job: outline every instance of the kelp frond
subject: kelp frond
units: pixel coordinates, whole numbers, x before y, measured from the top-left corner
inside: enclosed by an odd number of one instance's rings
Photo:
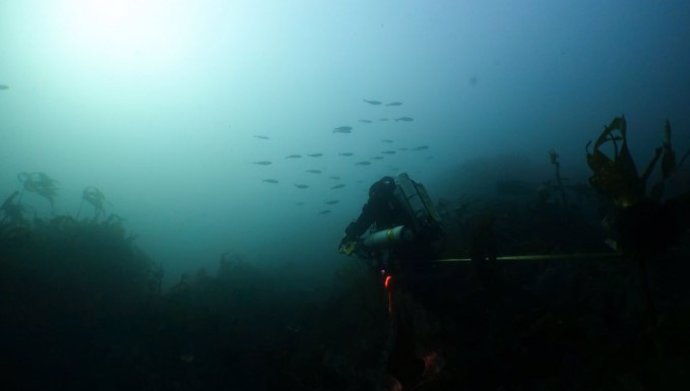
[[[594,144],[591,153],[589,149],[591,141],[586,145],[587,155],[587,162],[593,174],[590,178],[590,185],[600,193],[612,199],[615,204],[620,207],[626,207],[634,205],[646,197],[658,200],[662,197],[665,185],[665,181],[678,171],[678,168],[687,157],[690,151],[684,155],[678,164],[671,142],[671,126],[669,120],[665,122],[662,145],[655,149],[654,155],[640,177],[627,145],[626,133],[627,129],[625,118],[621,116],[613,119],[610,124],[606,126]],[[647,182],[660,160],[661,162],[661,180],[653,186],[649,195],[645,194]],[[599,149],[609,142],[613,143],[614,149],[613,157],[608,156]],[[617,140],[621,142],[620,149],[617,144]]]
[[[32,192],[47,199],[51,205],[51,209],[54,209],[54,200],[58,190],[57,181],[46,174],[42,172],[23,172],[17,175],[18,180],[22,183],[24,191]]]
[[[610,124],[606,126],[594,144],[591,153],[587,150],[587,162],[593,174],[590,178],[590,183],[594,189],[606,196],[612,198],[615,204],[621,206],[627,206],[637,203],[644,195],[644,181],[639,176],[635,165],[627,146],[627,126],[624,116],[613,118]],[[614,143],[613,157],[607,156],[600,148],[609,142]],[[621,141],[620,147],[616,141]]]

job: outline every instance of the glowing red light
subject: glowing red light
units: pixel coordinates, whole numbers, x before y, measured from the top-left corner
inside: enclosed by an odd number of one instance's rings
[[[384,286],[387,290],[388,289],[392,278],[393,277],[389,275],[385,278],[384,282]]]

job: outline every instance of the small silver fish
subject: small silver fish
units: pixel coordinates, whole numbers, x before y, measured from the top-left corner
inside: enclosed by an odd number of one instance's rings
[[[385,105],[387,106],[401,106],[402,104],[402,102],[396,101],[392,102],[389,103]]]
[[[305,189],[309,188],[309,186],[305,184],[294,184],[294,186],[300,189]]]
[[[393,140],[389,139],[383,139],[382,142],[387,143],[393,143]]]
[[[323,210],[319,212],[319,215],[325,215],[331,213],[331,210]]]
[[[320,157],[324,155],[321,153],[314,153],[312,154],[308,154],[308,156],[313,157]]]
[[[376,160],[381,160],[384,158],[380,156],[374,156],[369,159]]]
[[[330,205],[334,205],[339,203],[339,200],[330,200],[323,203],[326,203],[324,204]]]
[[[351,133],[352,127],[348,126],[341,126],[333,129],[333,133],[343,133],[348,134],[346,133]]]
[[[371,165],[371,162],[367,161],[359,161],[361,162],[357,162],[356,165],[360,165],[365,166]]]
[[[285,159],[295,159],[303,157],[299,154],[292,154],[287,156],[286,155]]]
[[[270,165],[273,163],[270,161],[256,161],[252,163],[254,164],[259,165],[265,166]]]
[[[374,105],[381,105],[382,102],[381,101],[371,100],[363,99],[363,101],[369,104]]]
[[[395,119],[396,122],[401,121],[406,122],[410,122],[414,121],[414,119],[410,117],[400,117]]]
[[[307,170],[306,171],[306,172],[316,174],[320,174],[322,171],[318,169],[309,169]]]
[[[0,84],[0,90],[9,90],[9,86],[8,85]]]
[[[338,154],[341,156],[343,156],[348,157],[353,155],[353,153],[349,152],[343,152]]]
[[[427,145],[422,145],[414,148],[413,149],[414,151],[418,151],[430,149],[429,148]]]
[[[365,119],[361,119],[357,121],[361,123],[365,123],[369,124],[373,122],[373,121]]]
[[[277,184],[279,181],[275,179],[263,179],[262,181],[266,183]]]
[[[331,189],[339,189],[345,187],[345,185],[343,184],[338,184],[333,186],[332,185]]]
[[[260,139],[265,140],[269,140],[270,138],[270,137],[262,135],[254,135],[254,137]]]
[[[396,154],[396,151],[391,150],[388,150],[380,152],[383,154],[392,155]]]
[[[340,176],[331,176],[328,178],[335,180],[339,180],[340,178]]]

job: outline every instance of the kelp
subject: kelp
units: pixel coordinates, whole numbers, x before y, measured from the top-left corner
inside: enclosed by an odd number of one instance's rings
[[[560,194],[561,198],[562,206],[565,207],[567,206],[567,201],[565,189],[563,183],[563,181],[566,179],[561,176],[560,169],[559,155],[556,151],[552,149],[549,154],[550,163],[555,166],[555,170],[556,188]]]
[[[663,200],[666,181],[678,172],[680,165],[677,161],[671,142],[671,128],[669,120],[665,122],[662,144],[655,149],[653,157],[640,176],[627,146],[626,120],[623,116],[614,118],[604,129],[594,144],[591,154],[587,143],[587,162],[592,172],[590,183],[594,189],[611,201],[615,207],[606,219],[609,224],[610,234],[616,238],[609,241],[639,265],[642,295],[646,306],[646,324],[652,341],[655,341],[656,310],[648,280],[648,263],[678,243],[683,231],[688,229],[687,216],[690,209],[690,192],[675,198]],[[647,192],[647,182],[660,161],[660,180]],[[613,156],[609,157],[601,151],[601,147],[610,142],[613,144]],[[680,162],[686,158],[687,152]]]
[[[23,215],[24,208],[22,206],[18,201],[19,191],[15,191],[6,199],[0,207],[0,212],[2,212],[2,217],[0,220],[0,225],[8,224],[9,225],[23,225],[25,222]]]
[[[54,200],[58,190],[57,181],[46,174],[42,172],[23,172],[17,175],[18,180],[23,186],[23,191],[35,193],[40,196],[47,199],[50,203],[52,212],[54,213]]]
[[[661,177],[660,182],[656,183],[650,192],[650,197],[655,200],[661,200],[665,189],[666,181],[676,174],[690,153],[690,148],[681,158],[679,162],[676,158],[676,155],[671,143],[671,126],[669,121],[665,121],[662,145],[656,152],[661,154]]]
[[[0,241],[13,241],[18,243],[29,235],[29,223],[24,217],[24,213],[25,209],[19,201],[19,191],[16,191],[7,197],[0,207]]]
[[[663,142],[661,146],[655,149],[653,157],[641,175],[638,172],[637,168],[628,148],[626,119],[622,116],[613,119],[610,124],[606,126],[594,144],[590,154],[589,148],[591,141],[587,144],[587,162],[593,174],[589,180],[593,188],[606,197],[610,198],[617,207],[629,207],[637,204],[647,198],[657,201],[662,199],[666,181],[675,173],[688,155],[687,152],[678,164],[671,143],[671,128],[669,120],[665,122]],[[647,195],[647,182],[656,166],[661,159],[661,180],[655,184]],[[611,157],[602,152],[601,147],[610,142],[613,146],[613,156]],[[621,141],[620,148],[617,141]]]
[[[594,144],[590,153],[589,148],[591,141],[587,144],[587,162],[592,172],[589,182],[596,191],[612,202],[616,210],[615,214],[610,216],[621,237],[622,247],[629,247],[639,251],[646,246],[645,252],[655,252],[667,247],[679,235],[683,225],[677,215],[687,208],[685,199],[687,195],[671,199],[663,200],[666,181],[675,175],[690,151],[683,156],[678,163],[671,141],[671,126],[669,121],[665,121],[662,144],[654,150],[654,156],[640,175],[628,149],[627,140],[627,129],[625,117],[615,117],[604,129]],[[647,182],[660,161],[659,179],[647,193]],[[612,158],[604,153],[601,148],[610,142],[613,146]]]
[[[105,202],[105,198],[104,194],[101,190],[96,187],[90,186],[83,189],[82,196],[82,200],[80,204],[79,210],[77,214],[77,218],[81,213],[82,208],[84,201],[92,205],[94,209],[94,219],[97,220],[101,216],[105,215],[105,210],[104,206]]]
[[[602,133],[595,142],[591,154],[589,150],[591,140],[587,145],[587,163],[594,174],[588,179],[593,188],[606,197],[610,197],[616,206],[624,207],[634,205],[644,197],[644,190],[645,186],[644,179],[640,177],[627,145],[626,130],[627,130],[625,118],[621,116],[613,119],[609,125],[605,127]],[[613,158],[608,156],[599,149],[610,141],[613,145]],[[621,141],[620,149],[616,142]]]

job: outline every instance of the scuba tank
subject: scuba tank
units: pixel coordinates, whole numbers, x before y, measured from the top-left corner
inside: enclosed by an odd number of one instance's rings
[[[405,242],[411,241],[414,237],[413,232],[409,229],[402,225],[378,231],[372,232],[362,238],[362,243],[365,248],[370,249],[385,249],[390,248]]]

